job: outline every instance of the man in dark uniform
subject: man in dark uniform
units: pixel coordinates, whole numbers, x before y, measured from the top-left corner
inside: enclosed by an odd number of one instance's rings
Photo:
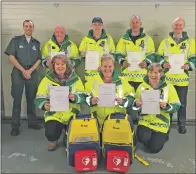
[[[11,135],[16,137],[19,133],[20,120],[21,108],[21,103],[24,86],[25,86],[25,91],[27,102],[28,127],[36,130],[40,130],[41,126],[36,123],[36,117],[34,101],[35,100],[38,84],[38,73],[36,69],[39,65],[41,61],[40,42],[31,36],[34,28],[34,23],[30,20],[25,20],[23,23],[24,34],[23,35],[12,38],[5,52],[9,57],[9,61],[14,65],[11,75],[11,79],[12,85],[11,90],[11,94],[13,98],[12,121],[12,126]]]

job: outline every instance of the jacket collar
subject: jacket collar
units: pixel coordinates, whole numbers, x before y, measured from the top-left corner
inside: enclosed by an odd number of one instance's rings
[[[183,31],[182,33],[181,42],[185,41],[185,40],[189,39],[188,34],[187,36],[187,32]],[[169,35],[175,42],[175,39],[174,32],[170,32]]]
[[[121,79],[119,77],[118,73],[115,71],[113,71],[112,78],[112,82],[116,84],[116,86],[123,84],[122,83]],[[103,74],[100,70],[99,74],[102,79],[103,79]]]
[[[127,40],[131,40],[131,36],[130,38],[132,32],[131,28],[130,30],[129,28],[123,36],[123,39]],[[144,33],[144,28],[140,28],[140,37],[138,38],[142,38],[146,36],[145,31]]]
[[[107,36],[105,29],[102,29],[102,33],[100,39],[104,39],[108,37]],[[89,30],[88,35],[88,37],[95,40],[94,37],[93,30],[91,30],[93,29]]]
[[[157,88],[155,89],[160,89],[165,87],[166,86],[167,86],[165,79],[165,76],[162,76],[159,83]],[[149,79],[147,75],[144,77],[144,82],[149,85],[151,85],[149,83]]]

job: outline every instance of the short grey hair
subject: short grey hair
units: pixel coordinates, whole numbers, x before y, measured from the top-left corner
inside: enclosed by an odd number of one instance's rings
[[[139,19],[140,21],[141,22],[142,22],[141,17],[137,15],[133,15],[130,20],[130,22],[135,18]]]
[[[172,27],[174,25],[176,21],[181,20],[183,21],[184,25],[185,28],[185,20],[183,18],[177,17],[179,18],[175,18],[172,23]]]
[[[159,73],[161,73],[161,76],[163,76],[164,72],[162,67],[161,64],[157,63],[153,63],[149,65],[147,72],[153,71],[154,69],[158,69]]]
[[[57,54],[59,55],[55,55],[52,59],[51,64],[52,62],[52,68],[54,72],[54,66],[57,58],[58,59],[62,59],[66,65],[65,78],[66,79],[68,79],[72,73],[73,72],[73,68],[71,63],[69,59],[66,55],[62,54]]]
[[[115,61],[114,57],[110,54],[103,54],[101,58],[101,65],[102,65],[104,61],[108,60],[112,60],[113,63],[115,63]]]

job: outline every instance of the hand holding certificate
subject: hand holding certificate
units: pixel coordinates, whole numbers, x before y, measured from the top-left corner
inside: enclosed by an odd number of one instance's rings
[[[116,90],[116,85],[114,84],[100,84],[99,87],[99,95],[98,99],[99,97],[98,106],[101,107],[115,107]]]
[[[50,86],[50,111],[68,111],[69,109],[69,97],[68,99],[69,93],[69,87],[65,86]]]
[[[171,66],[170,70],[169,68],[169,73],[174,74],[183,74],[184,72],[185,71],[181,68],[184,64],[184,54],[173,54],[169,55],[169,63]]]
[[[99,66],[99,59],[100,55],[99,52],[93,51],[87,51],[85,59],[85,70],[98,70]]]
[[[144,54],[143,52],[127,52],[128,56],[128,62],[130,66],[128,68],[129,71],[137,71],[141,70],[140,66],[139,65],[142,61],[142,56],[143,58]]]
[[[142,103],[142,114],[160,114],[160,91],[158,90],[143,90],[141,95]]]

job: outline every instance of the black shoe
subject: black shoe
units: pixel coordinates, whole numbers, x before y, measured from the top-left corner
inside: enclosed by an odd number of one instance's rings
[[[35,129],[33,130],[38,130],[42,129],[42,126],[37,124],[30,124],[32,125],[28,125],[28,128]]]
[[[18,136],[19,134],[19,128],[12,128],[11,132],[11,136]]]
[[[178,128],[178,132],[181,134],[186,134],[187,131],[185,126],[179,126]]]

